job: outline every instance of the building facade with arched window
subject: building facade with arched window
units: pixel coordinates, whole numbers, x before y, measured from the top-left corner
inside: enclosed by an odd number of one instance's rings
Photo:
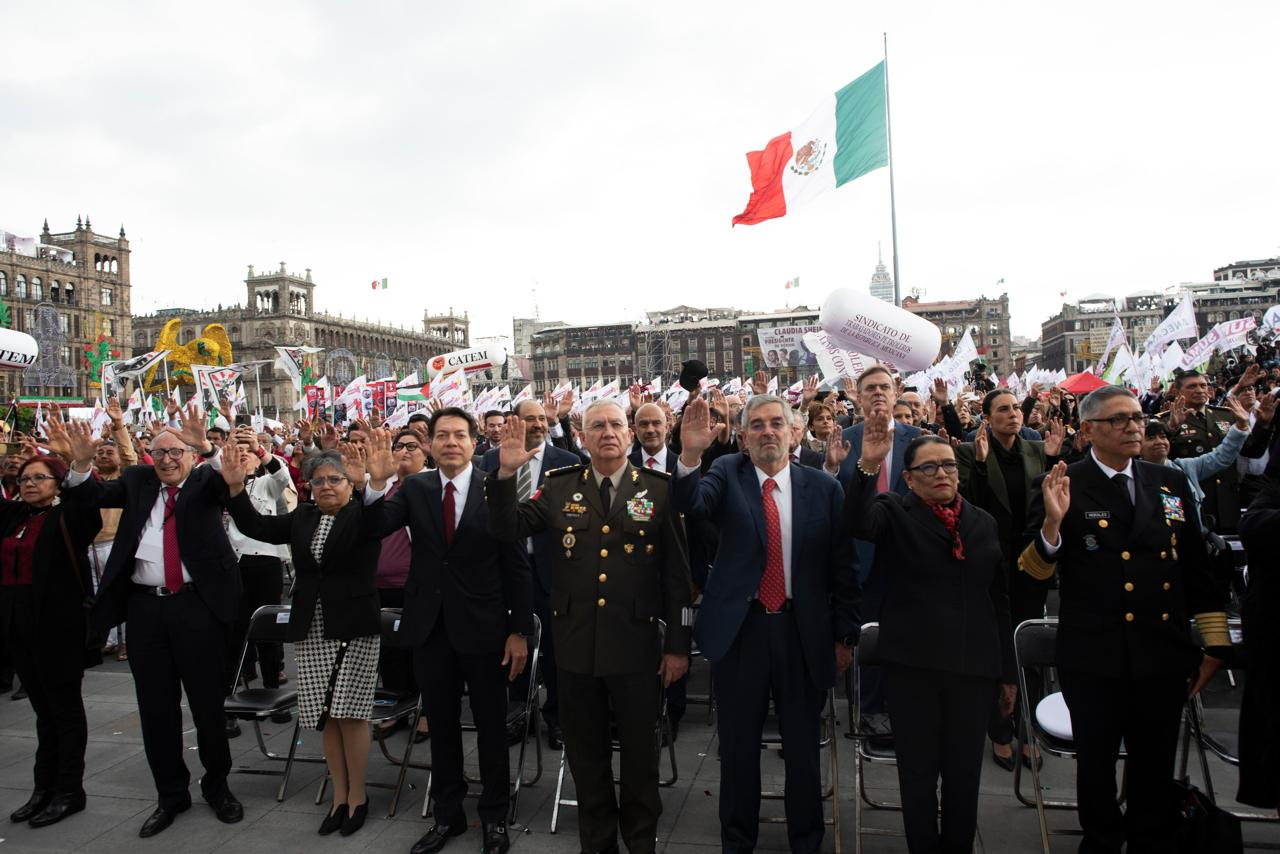
[[[123,227],[115,237],[94,232],[88,217],[78,217],[74,231],[52,233],[46,221],[38,238],[26,239],[0,234],[13,240],[0,240],[0,300],[8,309],[11,327],[38,336],[57,366],[70,371],[70,384],[40,385],[36,373],[0,369],[0,400],[49,398],[78,405],[95,399],[98,391],[88,387],[89,376],[83,365],[84,352],[102,333],[111,337],[115,348],[127,353],[131,330],[130,301],[130,249]],[[68,379],[66,371],[53,371],[62,379]],[[50,319],[41,326],[41,315]]]

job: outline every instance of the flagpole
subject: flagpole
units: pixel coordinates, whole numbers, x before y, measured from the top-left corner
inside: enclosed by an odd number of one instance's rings
[[[901,287],[899,270],[896,222],[896,204],[894,174],[894,158],[892,152],[891,116],[890,105],[888,61],[887,52],[887,32],[883,33],[884,42],[886,129],[886,137],[888,153],[891,207],[891,226],[892,256],[894,287],[894,304],[901,306]]]

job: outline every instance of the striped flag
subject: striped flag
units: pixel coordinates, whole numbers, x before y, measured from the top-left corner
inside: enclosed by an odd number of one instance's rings
[[[373,280],[371,283],[371,288],[376,291],[376,290],[383,289],[383,290],[387,289],[387,278],[383,278],[379,280]]]
[[[786,284],[784,289],[798,289],[800,285],[799,277],[795,277],[795,278],[787,280]]]

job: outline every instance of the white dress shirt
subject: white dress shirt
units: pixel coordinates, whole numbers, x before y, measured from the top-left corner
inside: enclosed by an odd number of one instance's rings
[[[447,484],[452,483],[454,487],[454,526],[455,532],[460,523],[471,483],[472,473],[472,465],[468,462],[464,469],[455,478],[446,478],[442,472],[440,473],[442,496],[442,501]]]
[[[649,467],[648,461],[651,459],[655,461],[653,467],[655,470],[665,472],[668,450],[665,445],[655,454],[651,454],[642,448],[641,457],[641,467]]]
[[[1119,470],[1111,468],[1099,460],[1095,449],[1091,448],[1090,452],[1094,461],[1109,480],[1122,473],[1127,476],[1126,486],[1128,491],[1131,504],[1136,503],[1136,497],[1133,460],[1128,458],[1125,468]],[[1052,557],[1061,547],[1061,534],[1059,533],[1057,544],[1049,544],[1041,531],[1040,538],[1045,547],[1048,556]]]
[[[779,526],[781,538],[786,596],[791,599],[792,591],[792,538],[791,533],[792,511],[792,486],[790,480],[790,461],[775,475],[769,475],[758,467],[754,468],[760,488],[759,498],[763,504],[763,488],[765,480],[771,477],[777,485],[772,494],[779,515]],[[678,457],[675,478],[685,477],[699,469],[685,465]]]

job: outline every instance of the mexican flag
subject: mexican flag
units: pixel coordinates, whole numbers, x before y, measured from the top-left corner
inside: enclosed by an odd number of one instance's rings
[[[801,124],[769,141],[764,150],[749,152],[746,157],[751,171],[752,192],[745,210],[733,218],[733,224],[751,224],[786,215],[793,206],[888,164],[885,66],[883,61],[832,95]]]

